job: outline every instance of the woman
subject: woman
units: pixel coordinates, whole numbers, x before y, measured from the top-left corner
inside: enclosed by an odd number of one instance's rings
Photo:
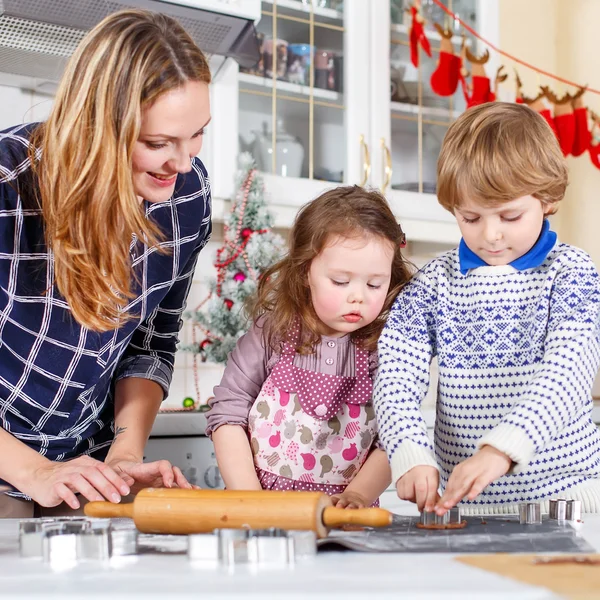
[[[49,513],[39,507],[81,508],[81,499],[119,501],[121,497],[146,486],[190,486],[179,469],[165,461],[143,464],[143,450],[161,402],[168,392],[181,317],[199,253],[211,234],[210,191],[206,170],[198,159],[204,128],[210,119],[209,93],[210,73],[206,59],[175,19],[135,9],[111,14],[84,37],[65,70],[50,117],[45,123],[17,126],[0,134],[0,478],[12,490],[0,497],[0,516],[22,517]]]

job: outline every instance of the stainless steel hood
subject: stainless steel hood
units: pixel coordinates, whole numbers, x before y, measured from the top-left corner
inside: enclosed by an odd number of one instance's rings
[[[258,0],[258,11],[238,11],[231,0],[128,0],[0,0],[0,85],[4,73],[52,82],[59,80],[67,60],[87,31],[110,13],[126,8],[143,8],[169,15],[177,19],[206,54],[233,58],[243,66],[252,66],[259,60],[259,50],[252,16],[261,9]],[[255,6],[255,0],[236,0],[247,9]]]

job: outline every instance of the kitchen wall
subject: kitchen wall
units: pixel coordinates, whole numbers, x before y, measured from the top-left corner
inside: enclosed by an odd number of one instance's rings
[[[500,17],[499,48],[538,67],[567,79],[600,90],[600,70],[598,66],[598,24],[600,20],[600,2],[593,0],[503,0],[499,3]],[[600,171],[594,167],[586,154],[577,158],[569,157],[570,184],[559,211],[552,219],[553,226],[562,241],[581,247],[590,254],[596,265],[600,268],[600,236],[597,231],[600,220],[600,203],[598,197],[600,185]],[[503,61],[509,73],[513,74],[515,66],[524,84],[524,93],[533,96],[539,85],[550,85],[559,96],[574,89],[508,61]],[[596,112],[600,112],[600,95],[587,93],[585,97],[586,104]],[[503,85],[508,99],[514,99],[514,85],[512,81]],[[600,396],[600,377],[593,390],[595,396]]]

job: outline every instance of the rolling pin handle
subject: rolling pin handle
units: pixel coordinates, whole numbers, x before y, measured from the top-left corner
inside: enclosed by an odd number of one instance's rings
[[[99,501],[87,503],[84,507],[84,512],[86,516],[104,518],[134,518],[134,503],[122,503],[124,504]]]
[[[393,516],[391,512],[381,508],[349,509],[342,508],[328,507],[324,509],[322,519],[324,525],[328,528],[335,528],[347,525],[359,525],[371,527],[384,527],[391,524]]]

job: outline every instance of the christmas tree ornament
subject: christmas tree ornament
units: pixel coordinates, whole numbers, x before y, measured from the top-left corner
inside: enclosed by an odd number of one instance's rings
[[[252,236],[253,230],[249,228],[245,228],[241,231],[241,235],[243,239],[247,239],[251,234]]]
[[[224,298],[224,303],[228,310],[232,310],[231,309],[233,306],[234,302],[230,299],[226,298],[225,300]]]
[[[246,275],[242,272],[237,272],[233,277],[234,280],[238,282],[242,282],[246,280]]]
[[[194,399],[190,397],[185,397],[182,403],[182,404],[184,408],[189,408],[194,406],[196,404],[195,403]]]

